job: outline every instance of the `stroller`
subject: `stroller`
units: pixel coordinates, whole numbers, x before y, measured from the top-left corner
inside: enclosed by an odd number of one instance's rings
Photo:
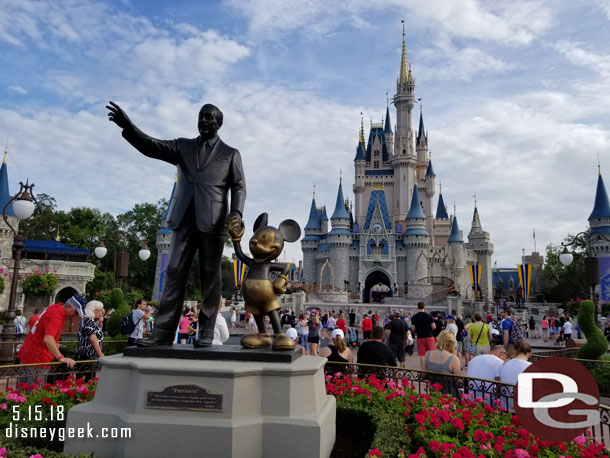
[[[347,344],[348,346],[353,348],[360,345],[359,344],[358,332],[357,328],[353,327],[349,327],[347,330]]]
[[[410,329],[407,333],[406,341],[405,352],[407,355],[412,356],[414,351],[414,340],[412,336]]]

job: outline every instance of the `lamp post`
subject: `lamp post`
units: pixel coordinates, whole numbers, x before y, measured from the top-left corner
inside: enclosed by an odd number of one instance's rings
[[[121,251],[116,253],[115,254],[115,270],[114,268],[115,277],[125,277],[128,275],[129,253],[126,251]],[[148,247],[146,241],[140,241],[140,249],[137,256],[143,261],[149,260],[151,253]],[[95,255],[99,260],[106,256],[108,249],[104,246],[104,242],[100,241],[99,245],[94,250]]]
[[[8,207],[13,203],[13,211],[16,217],[20,220],[24,220],[30,218],[37,207],[40,209],[38,202],[33,195],[32,191],[34,184],[29,184],[26,179],[26,183],[20,182],[20,190],[5,205],[2,211],[2,215],[5,222],[12,231],[14,235],[14,249],[13,256],[14,264],[8,308],[5,316],[6,322],[3,327],[1,336],[2,341],[10,341],[16,338],[14,320],[16,316],[15,312],[16,306],[16,298],[22,252],[25,244],[27,234],[21,229],[17,231],[10,223],[6,213]],[[3,345],[0,354],[0,361],[3,363],[10,363],[14,358],[11,346]]]
[[[589,286],[589,294],[590,298],[596,305],[595,309],[596,311],[595,316],[596,322],[598,313],[595,293],[595,287],[600,281],[600,276],[599,259],[595,254],[590,242],[603,239],[610,243],[610,239],[603,233],[597,230],[581,232],[575,235],[570,243],[566,243],[562,242],[561,244],[564,248],[559,257],[560,262],[567,267],[573,262],[573,255],[567,248],[573,245],[580,239],[584,241],[586,249],[585,268],[586,279]]]

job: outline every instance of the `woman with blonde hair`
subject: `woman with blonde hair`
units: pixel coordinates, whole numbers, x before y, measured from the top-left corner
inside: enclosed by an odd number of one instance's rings
[[[427,371],[452,375],[461,375],[461,363],[459,358],[455,355],[456,347],[456,340],[454,335],[451,331],[443,330],[436,339],[436,349],[426,353],[425,360],[425,370]],[[438,376],[432,376],[430,380],[434,383],[437,382],[443,385],[443,393],[457,395],[457,389],[448,377]]]
[[[81,317],[81,321],[78,332],[78,342],[76,352],[76,360],[92,360],[104,356],[102,349],[103,340],[104,336],[101,328],[99,324],[100,317],[104,315],[104,306],[102,302],[98,301],[91,301],[86,304],[84,313]]]

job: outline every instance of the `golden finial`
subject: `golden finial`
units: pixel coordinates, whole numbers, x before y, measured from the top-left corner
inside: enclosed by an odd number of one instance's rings
[[[360,138],[360,142],[362,145],[364,150],[365,145],[364,136],[364,131],[363,118],[363,114],[361,111],[361,121]]]
[[[399,81],[401,85],[407,83],[408,76],[407,69],[407,56],[406,52],[405,31],[405,25],[404,20],[401,20],[402,24],[403,31],[402,33],[403,37],[402,44],[402,52],[401,61],[400,76]]]
[[[386,96],[387,108],[389,108],[389,93],[390,92],[386,91]]]
[[[477,206],[477,199],[476,190],[473,196],[472,197],[474,198],[474,202],[476,208]]]
[[[60,241],[59,228],[59,226],[57,229],[56,236],[55,240],[58,242]]]
[[[316,186],[314,182],[313,187],[313,200],[315,200],[315,194]]]
[[[455,200],[453,205],[454,211],[454,219],[456,215],[456,205]]]
[[[600,177],[601,175],[601,168],[599,155],[599,151],[597,151],[598,165],[598,173]]]
[[[442,181],[439,181],[439,194],[442,194]]]
[[[340,187],[342,183],[342,167],[340,167]]]
[[[7,156],[8,152],[6,148],[5,147],[4,153],[3,164],[7,164]]]

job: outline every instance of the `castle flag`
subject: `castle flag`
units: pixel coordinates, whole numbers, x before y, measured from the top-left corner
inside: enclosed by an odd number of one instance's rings
[[[518,272],[521,286],[523,293],[524,300],[527,302],[529,299],[531,276],[532,264],[517,264]]]
[[[245,276],[245,272],[246,266],[242,261],[238,259],[234,259],[233,262],[233,271],[234,275],[235,287],[239,287],[242,283],[243,280]]]
[[[480,286],[480,281],[482,270],[482,265],[476,263],[468,266],[470,272],[471,280],[474,290],[475,298],[479,296]]]

